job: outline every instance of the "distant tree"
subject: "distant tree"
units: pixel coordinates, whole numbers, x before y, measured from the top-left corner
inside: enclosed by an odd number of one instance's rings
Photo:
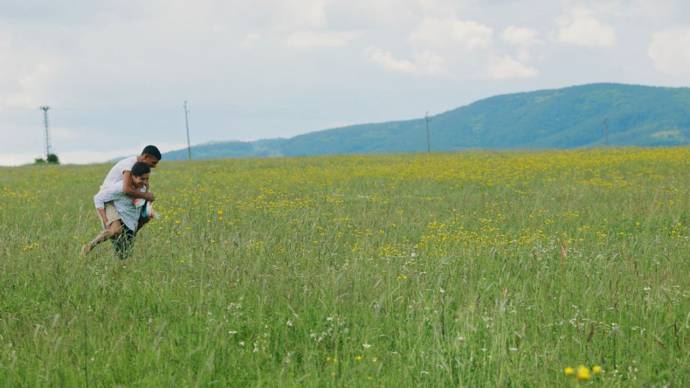
[[[60,164],[58,156],[55,154],[49,154],[47,158],[46,162],[50,164]]]
[[[42,158],[35,158],[34,164],[44,164],[46,163],[44,159]]]

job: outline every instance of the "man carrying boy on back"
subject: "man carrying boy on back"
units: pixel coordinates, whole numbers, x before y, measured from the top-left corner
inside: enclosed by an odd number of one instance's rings
[[[108,229],[110,234],[104,239],[118,237],[115,246],[117,252],[122,257],[121,253],[126,251],[126,245],[132,240],[134,233],[131,228],[124,228],[121,216],[113,201],[99,201],[99,198],[104,198],[105,192],[114,193],[120,193],[134,200],[153,202],[156,197],[149,191],[148,176],[147,172],[146,190],[142,190],[135,184],[132,173],[133,166],[137,163],[142,163],[154,169],[162,157],[157,147],[153,145],[147,145],[140,155],[123,159],[113,166],[106,176],[98,194],[93,198],[104,229]],[[93,244],[96,240],[82,248],[82,254],[88,254],[100,241]],[[147,222],[149,218],[145,218],[139,227]],[[122,231],[126,233],[121,236]]]
[[[148,219],[152,214],[143,214],[147,208],[145,200],[133,199],[124,193],[122,185],[117,182],[101,188],[94,198],[95,205],[99,211],[99,216],[106,205],[111,207],[101,216],[105,229],[100,233],[89,243],[83,246],[82,252],[85,256],[98,244],[111,238],[117,237],[119,243],[115,244],[116,250],[121,259],[126,258],[137,231]],[[151,169],[146,163],[137,162],[132,167],[130,173],[133,186],[139,193],[146,193]]]

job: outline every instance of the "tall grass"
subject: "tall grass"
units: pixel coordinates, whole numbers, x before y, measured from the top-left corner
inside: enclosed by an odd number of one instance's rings
[[[690,263],[689,226],[690,148],[519,153],[484,153],[182,162],[162,162],[151,179],[162,218],[145,227],[137,237],[132,257],[120,262],[105,243],[84,260],[78,256],[79,248],[99,231],[91,199],[109,166],[49,166],[0,169],[0,386],[24,386],[571,386],[576,380],[563,374],[563,367],[600,365],[604,371],[592,383],[607,386],[687,386],[690,382]]]

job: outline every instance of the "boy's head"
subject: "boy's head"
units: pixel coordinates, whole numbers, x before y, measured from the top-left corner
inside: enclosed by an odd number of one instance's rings
[[[140,188],[148,184],[151,168],[147,163],[143,162],[136,162],[133,166],[131,172],[132,179],[135,187]]]
[[[139,159],[140,162],[144,162],[152,168],[155,168],[158,162],[162,159],[162,155],[157,147],[153,145],[147,145],[143,150]]]

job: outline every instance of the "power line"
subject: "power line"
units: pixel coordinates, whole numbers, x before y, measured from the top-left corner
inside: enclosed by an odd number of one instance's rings
[[[48,158],[51,153],[51,146],[50,142],[49,133],[48,111],[50,107],[46,105],[47,106],[41,106],[39,109],[43,110],[44,120],[45,131],[46,153],[46,160],[48,160]]]
[[[608,125],[608,118],[605,118],[603,124],[603,128],[605,145],[608,146],[609,144]]]
[[[192,160],[191,150],[190,139],[189,128],[188,113],[187,102],[185,99],[184,103],[185,119],[186,128],[187,142],[188,148],[187,146],[188,152],[188,160]]]

